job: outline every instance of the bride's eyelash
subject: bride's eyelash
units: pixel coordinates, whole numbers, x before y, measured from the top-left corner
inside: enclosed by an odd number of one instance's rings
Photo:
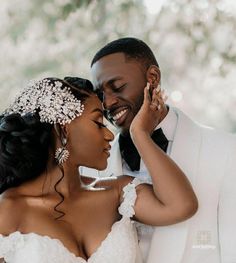
[[[98,126],[100,128],[105,128],[108,127],[104,124],[100,122],[94,120],[94,121]]]

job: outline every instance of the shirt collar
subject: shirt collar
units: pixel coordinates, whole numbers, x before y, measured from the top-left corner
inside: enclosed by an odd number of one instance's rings
[[[177,116],[173,109],[170,107],[168,107],[169,109],[167,114],[165,118],[160,122],[156,128],[157,129],[161,128],[168,141],[173,141],[176,128],[177,124]]]

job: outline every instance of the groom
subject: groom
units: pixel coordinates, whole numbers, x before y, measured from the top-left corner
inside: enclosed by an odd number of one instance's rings
[[[236,140],[235,136],[201,126],[193,121],[177,108],[173,108],[166,105],[166,109],[163,113],[162,120],[156,129],[155,141],[183,170],[191,182],[199,201],[199,209],[195,216],[184,222],[169,226],[162,226],[147,230],[141,231],[140,245],[145,263],[231,263],[236,262]],[[146,167],[140,158],[129,136],[129,127],[134,117],[142,105],[143,97],[143,90],[148,81],[152,89],[161,84],[161,74],[159,66],[152,51],[143,41],[133,38],[122,38],[109,43],[97,52],[92,61],[91,68],[95,88],[104,100],[104,105],[108,119],[119,128],[119,132],[114,140],[107,169],[104,172],[104,176],[125,174],[150,180]],[[92,175],[93,171],[88,169],[83,173]]]

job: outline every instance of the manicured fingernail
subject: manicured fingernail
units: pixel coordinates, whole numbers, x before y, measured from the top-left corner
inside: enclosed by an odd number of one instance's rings
[[[150,83],[148,81],[146,86],[147,90],[151,89],[150,88]]]

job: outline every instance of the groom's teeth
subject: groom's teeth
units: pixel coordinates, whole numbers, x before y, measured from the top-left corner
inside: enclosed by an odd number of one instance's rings
[[[115,115],[113,116],[113,120],[117,121],[117,120],[123,116],[127,111],[127,109],[125,109],[119,112]]]

